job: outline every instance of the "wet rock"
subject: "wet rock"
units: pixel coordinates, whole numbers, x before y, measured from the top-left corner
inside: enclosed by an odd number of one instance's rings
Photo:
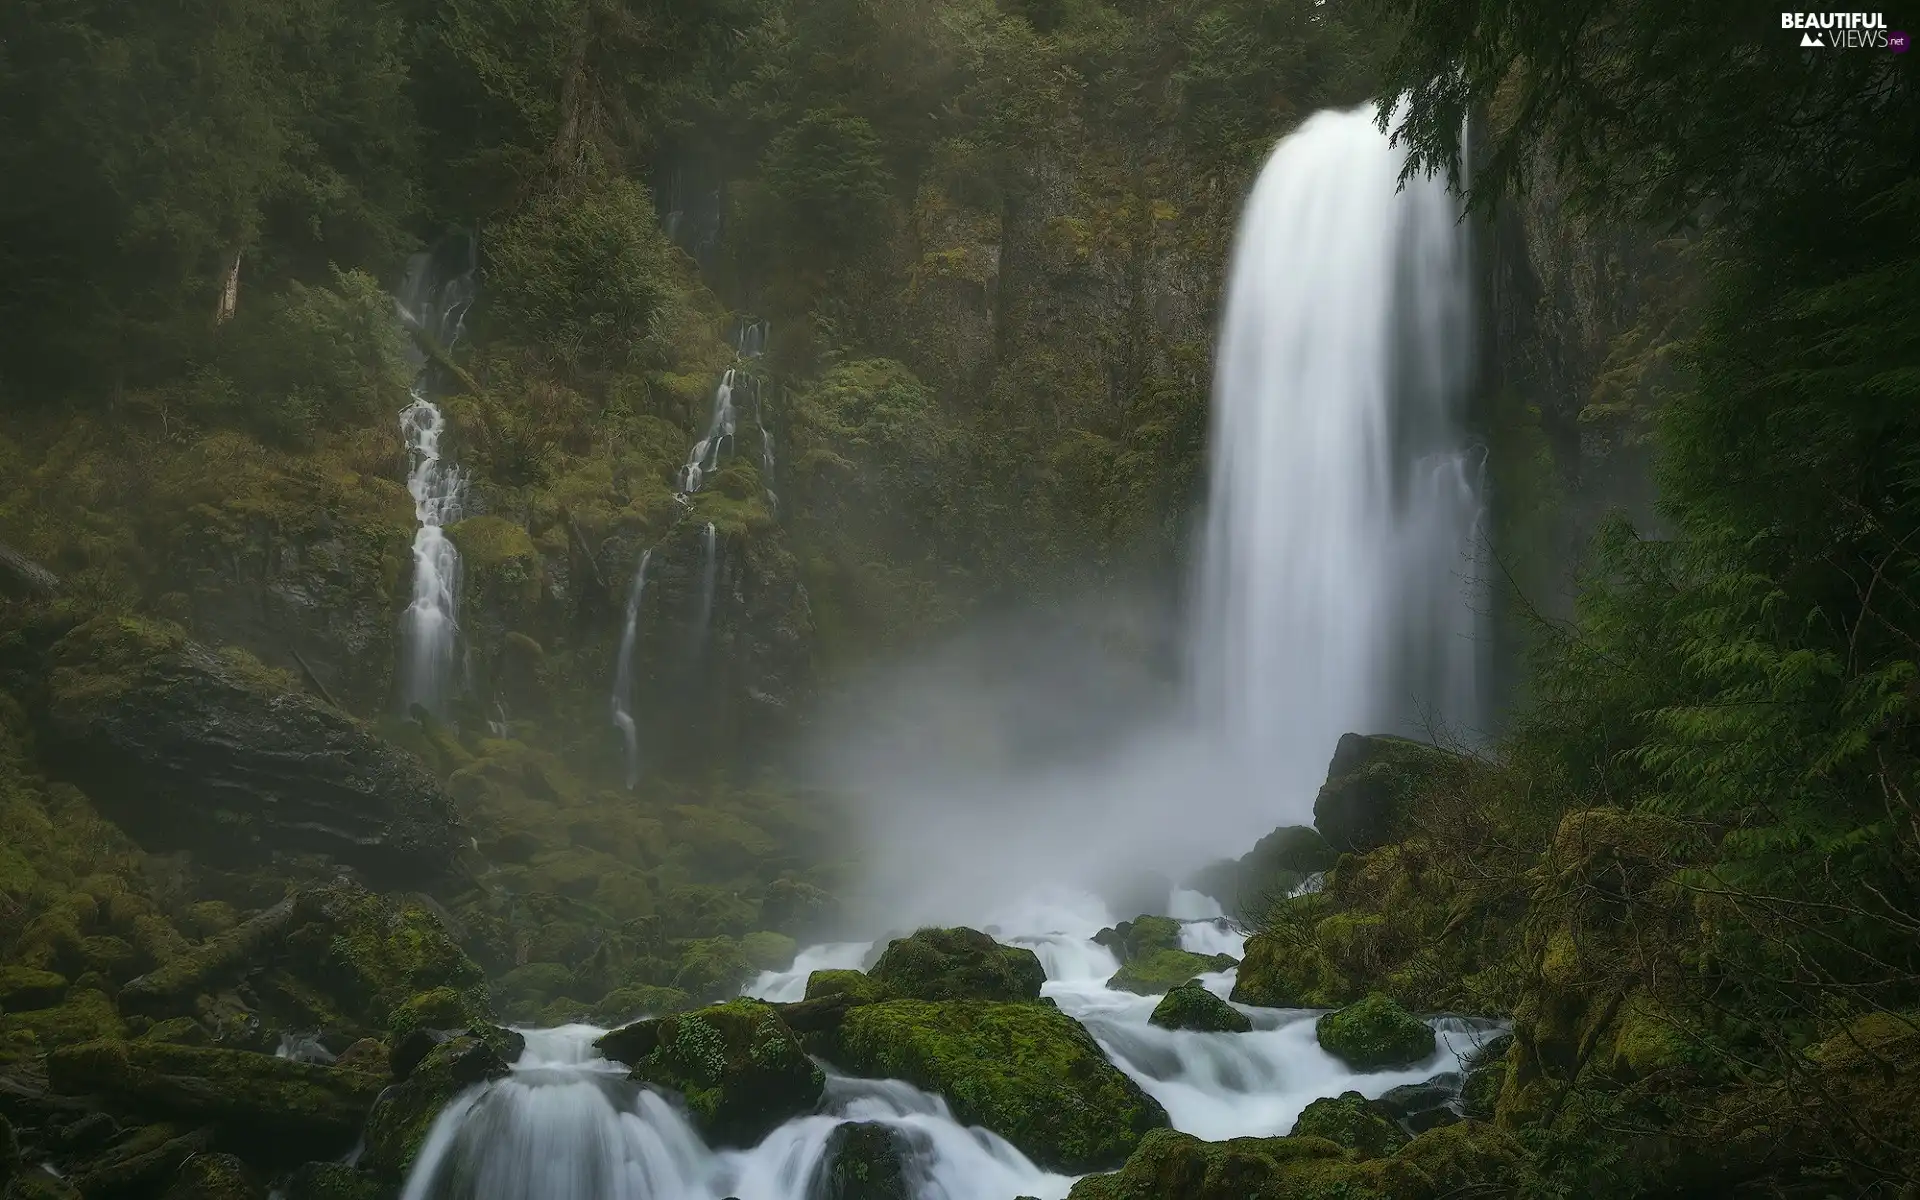
[[[254,865],[278,853],[326,856],[391,884],[438,879],[452,864],[456,821],[447,795],[414,759],[372,736],[341,712],[306,695],[243,653],[209,651],[169,626],[101,616],[74,628],[52,648],[46,746],[54,762],[86,788],[102,811],[150,851],[190,850],[213,863]]]
[[[1150,1023],[1161,1028],[1208,1032],[1249,1032],[1252,1028],[1251,1020],[1205,987],[1196,979],[1169,990],[1150,1016]]]
[[[1218,861],[1189,877],[1184,886],[1213,898],[1230,915],[1242,920],[1257,920],[1271,902],[1284,897],[1310,875],[1330,869],[1337,855],[1320,832],[1310,827],[1288,826],[1275,829],[1257,842],[1252,850],[1238,859]]]
[[[1446,1073],[1423,1082],[1397,1086],[1382,1094],[1375,1102],[1381,1110],[1396,1120],[1404,1120],[1430,1110],[1447,1106],[1454,1102],[1458,1095],[1462,1077],[1456,1073]]]
[[[826,969],[811,972],[806,983],[805,1000],[815,1000],[830,996],[843,995],[866,1001],[876,1001],[887,998],[887,991],[884,985],[861,971],[842,969]]]
[[[891,941],[868,975],[894,998],[924,1000],[1037,1000],[1045,980],[1045,971],[1036,954],[1027,948],[1003,946],[983,932],[966,928],[926,928],[907,938]]]
[[[1466,1116],[1484,1120],[1492,1119],[1499,1096],[1505,1084],[1508,1072],[1508,1055],[1514,1043],[1513,1034],[1507,1033],[1495,1037],[1477,1049],[1465,1062],[1466,1072],[1460,1099]]]
[[[684,1097],[690,1120],[712,1144],[750,1147],[788,1119],[814,1109],[826,1081],[778,1010],[763,1001],[741,999],[612,1031],[596,1043],[604,1055],[631,1066],[634,1078],[676,1091]]]
[[[404,1178],[440,1111],[466,1088],[507,1074],[509,1067],[492,1048],[479,1038],[460,1036],[432,1047],[404,1080],[380,1093],[365,1121],[364,1151],[358,1165],[379,1177],[392,1180]]]
[[[1168,1118],[1161,1106],[1109,1060],[1085,1028],[1049,1003],[892,1000],[849,1007],[832,1037],[830,1061],[861,1075],[902,1079],[946,1097],[958,1121],[997,1132],[1042,1167],[1072,1174],[1120,1164],[1149,1131],[1167,1126]]]
[[[1321,1047],[1357,1071],[1375,1071],[1413,1066],[1433,1056],[1438,1043],[1433,1029],[1383,995],[1374,994],[1351,1006],[1320,1017],[1315,1032]]]
[[[1110,949],[1122,964],[1162,951],[1180,949],[1180,923],[1168,917],[1143,915],[1131,921],[1125,921],[1096,933],[1092,941]]]
[[[82,1200],[82,1194],[66,1182],[38,1169],[30,1169],[17,1175],[0,1189],[0,1200]]]
[[[894,1126],[876,1122],[850,1122],[836,1126],[830,1135],[806,1192],[810,1200],[916,1200],[908,1165],[914,1147],[906,1132]]]
[[[1235,966],[1238,960],[1226,955],[1200,955],[1177,949],[1161,949],[1129,959],[1105,982],[1108,988],[1144,995],[1165,993],[1200,974],[1223,971]]]
[[[161,1123],[136,1129],[101,1154],[91,1157],[70,1179],[78,1191],[89,1198],[149,1194],[165,1185],[188,1159],[209,1149],[213,1137],[209,1129],[191,1129],[179,1124]]]
[[[1397,1125],[1393,1117],[1356,1091],[1348,1091],[1336,1097],[1324,1097],[1313,1101],[1303,1111],[1288,1135],[1294,1137],[1309,1136],[1323,1138],[1351,1151],[1361,1158],[1379,1158],[1393,1153],[1406,1143],[1408,1138]]]
[[[266,1191],[236,1156],[222,1153],[206,1153],[190,1156],[179,1168],[160,1200],[262,1200]]]
[[[391,1200],[392,1189],[384,1185],[375,1177],[354,1167],[335,1162],[314,1162],[301,1165],[288,1175],[281,1187],[285,1200]]]
[[[64,998],[68,985],[67,978],[53,972],[18,966],[0,966],[0,1011],[17,1011],[50,1007],[57,1004]]]
[[[269,1140],[286,1153],[314,1157],[340,1153],[351,1146],[383,1081],[370,1076],[247,1051],[138,1042],[98,1042],[58,1049],[48,1057],[48,1077],[53,1090],[68,1095],[100,1095],[115,1109],[151,1117],[197,1123],[218,1123],[239,1137]]]
[[[1373,849],[1406,835],[1406,816],[1413,803],[1433,789],[1459,785],[1472,765],[1469,758],[1431,745],[1397,737],[1343,734],[1314,805],[1315,826],[1336,852],[1359,852]]]

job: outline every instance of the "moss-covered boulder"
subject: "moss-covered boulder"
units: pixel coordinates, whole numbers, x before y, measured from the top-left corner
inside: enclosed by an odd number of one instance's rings
[[[1252,1028],[1251,1020],[1205,987],[1196,979],[1170,989],[1153,1011],[1149,1019],[1150,1023],[1161,1028],[1205,1032],[1249,1032]]]
[[[834,1036],[830,1056],[836,1064],[859,1074],[902,1079],[944,1096],[961,1122],[993,1130],[1047,1169],[1073,1173],[1110,1167],[1122,1161],[1145,1134],[1168,1124],[1166,1112],[1130,1078],[1110,1063],[1089,1032],[1050,1003],[893,1000],[848,1008]]]
[[[301,1165],[287,1176],[281,1187],[285,1200],[390,1200],[393,1191],[376,1177],[353,1166],[336,1162],[314,1162]]]
[[[754,977],[755,969],[736,940],[725,935],[688,942],[683,949],[672,979],[672,987],[700,1000],[711,1001],[737,994],[743,985]]]
[[[875,1002],[889,997],[885,986],[864,972],[847,969],[827,969],[812,972],[807,979],[804,996],[806,1000],[816,1000],[831,996],[848,996],[864,1002]]]
[[[1224,954],[1207,956],[1176,949],[1162,949],[1128,959],[1106,983],[1108,988],[1144,995],[1153,995],[1167,992],[1199,974],[1223,971],[1235,966],[1238,960]]]
[[[1017,1001],[1038,999],[1046,977],[1044,969],[1033,950],[1001,945],[981,931],[963,928],[923,928],[910,937],[891,941],[868,974],[893,997],[921,1000],[982,1000]]]
[[[1508,1059],[1515,1040],[1510,1032],[1492,1038],[1478,1048],[1463,1062],[1466,1072],[1460,1099],[1466,1117],[1491,1121],[1508,1072]]]
[[[53,1006],[6,1013],[0,1017],[0,1035],[40,1051],[104,1039],[118,1039],[125,1036],[126,1028],[112,1000],[103,992],[93,988],[77,988],[69,993],[62,1002]]]
[[[1322,1138],[1335,1143],[1363,1158],[1377,1158],[1393,1153],[1409,1140],[1392,1118],[1356,1091],[1348,1091],[1336,1097],[1325,1097],[1312,1101],[1302,1112],[1288,1136]]]
[[[386,1081],[357,1071],[335,1069],[247,1051],[138,1041],[93,1043],[56,1049],[48,1058],[48,1083],[62,1095],[101,1095],[117,1110],[155,1118],[217,1124],[238,1136],[271,1139],[277,1152],[311,1159],[341,1153],[353,1144],[369,1107]]]
[[[1297,888],[1308,876],[1332,868],[1337,854],[1317,829],[1304,826],[1284,826],[1262,837],[1251,851],[1237,859],[1223,860],[1212,864],[1189,877],[1184,886],[1214,898],[1229,915],[1245,921],[1259,920],[1269,905]]]
[[[1386,996],[1374,994],[1353,1005],[1320,1017],[1315,1034],[1322,1048],[1358,1071],[1370,1071],[1412,1067],[1431,1057],[1437,1049],[1437,1039],[1433,1029]]]
[[[365,1118],[364,1149],[358,1166],[380,1178],[396,1181],[406,1175],[440,1112],[465,1090],[506,1074],[510,1067],[490,1045],[478,1038],[462,1035],[434,1046],[402,1081],[384,1090]]]
[[[644,985],[617,988],[603,996],[589,1014],[593,1022],[604,1027],[623,1025],[647,1018],[665,1016],[697,1008],[697,1002],[687,993],[675,988]]]
[[[170,626],[102,616],[76,627],[51,649],[45,751],[88,790],[101,809],[147,850],[189,850],[209,861],[248,866],[279,854],[328,857],[389,883],[428,882],[444,876],[454,854],[456,819],[446,794],[416,760],[373,737],[345,714],[307,695],[239,651],[209,651]]]
[[[44,1008],[58,1004],[66,994],[68,982],[65,977],[53,972],[15,965],[0,966],[0,1012]]]
[[[903,1128],[877,1122],[848,1122],[836,1126],[830,1134],[806,1191],[809,1200],[915,1200],[916,1193],[906,1167],[913,1146]]]
[[[267,1191],[238,1156],[226,1153],[194,1154],[184,1161],[159,1200],[263,1200]]]
[[[1265,930],[1248,937],[1230,996],[1236,1002],[1262,1007],[1283,1008],[1332,1007],[1352,998],[1347,994],[1352,986],[1339,975],[1310,936],[1298,936],[1298,928],[1290,926],[1279,930]],[[1317,909],[1325,907],[1316,897],[1300,897]]]
[[[1335,852],[1368,851],[1410,833],[1408,815],[1421,798],[1434,790],[1462,785],[1473,765],[1465,756],[1428,744],[1397,737],[1348,733],[1342,736],[1314,805],[1315,827]]]
[[[1508,1194],[1521,1169],[1522,1154],[1511,1138],[1483,1124],[1465,1123],[1420,1135],[1393,1154],[1365,1159],[1320,1136],[1241,1138],[1212,1143],[1166,1129],[1149,1135],[1119,1172],[1086,1177],[1074,1185],[1069,1200],[1322,1200],[1442,1200],[1449,1197]]]
[[[1180,923],[1172,918],[1143,914],[1131,921],[1123,921],[1115,926],[1100,930],[1091,940],[1110,949],[1121,963],[1166,950],[1181,949]]]
[[[611,1031],[596,1043],[604,1055],[630,1066],[636,1079],[672,1089],[684,1097],[691,1121],[712,1144],[750,1147],[788,1119],[811,1110],[819,1101],[826,1081],[776,1009],[761,1000],[740,999]]]

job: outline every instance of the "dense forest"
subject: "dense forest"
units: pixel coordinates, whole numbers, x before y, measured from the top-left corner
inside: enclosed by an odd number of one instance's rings
[[[1920,1196],[1920,219],[1920,67],[1882,47],[1805,49],[1766,12],[1660,0],[372,0],[11,0],[0,8],[0,1029],[0,1198],[411,1197],[908,1200],[960,1152],[867,1115],[835,1125],[783,1179],[580,1171],[524,1181],[456,1140],[459,1113],[492,1111],[499,1146],[523,1144],[537,1107],[505,1090],[563,1029],[592,1026],[607,1092],[632,1069],[631,1132],[663,1101],[716,1152],[763,1147],[844,1101],[849,1078],[911,1086],[998,1157],[965,1196],[1140,1200]],[[1113,1033],[1060,990],[1059,948],[991,928],[908,929],[870,882],[885,848],[815,766],[863,687],[980,629],[1042,627],[1053,653],[1119,662],[1147,695],[1176,694],[1217,422],[1214,353],[1237,220],[1271,150],[1315,112],[1372,102],[1414,180],[1451,180],[1473,248],[1477,361],[1464,413],[1488,472],[1490,728],[1341,740],[1319,797],[1274,799],[1269,837],[1181,882],[1219,902],[1208,918],[1168,911],[1166,877],[1106,889],[1107,921],[1083,948],[1167,1038],[1280,1038],[1280,1015],[1325,1010],[1296,1050],[1352,1071],[1266,1128],[1193,1126]],[[1078,699],[900,729],[907,748],[1005,767],[1042,742],[1110,737]],[[431,687],[411,673],[427,562],[449,563],[446,656]],[[983,637],[937,661],[1020,679],[1031,642]]]

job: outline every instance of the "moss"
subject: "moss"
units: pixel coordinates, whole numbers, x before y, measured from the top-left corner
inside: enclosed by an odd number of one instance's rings
[[[711,1143],[732,1146],[753,1146],[782,1123],[815,1107],[823,1091],[825,1079],[776,1010],[762,1001],[741,999],[650,1022],[643,1036],[611,1034],[601,1040],[602,1051],[629,1061],[635,1078],[681,1092],[692,1122]]]
[[[1046,974],[1035,953],[1027,948],[1002,946],[984,933],[965,928],[929,928],[890,942],[868,974],[893,997],[926,1000],[956,1000],[965,999],[1014,1001],[1038,999]]]
[[[1438,1043],[1433,1030],[1388,998],[1376,993],[1353,1005],[1319,1018],[1315,1033],[1321,1047],[1357,1070],[1368,1071],[1413,1066],[1434,1055]]]
[[[508,1066],[492,1048],[478,1038],[461,1036],[433,1047],[400,1084],[382,1090],[364,1121],[364,1151],[358,1163],[365,1170],[388,1180],[403,1179],[442,1109],[466,1089],[506,1074]]]
[[[204,1026],[194,1019],[186,1017],[176,1017],[156,1022],[140,1035],[143,1040],[190,1046],[202,1046],[210,1044],[211,1038]]]
[[[617,988],[606,994],[590,1013],[593,1023],[605,1026],[624,1024],[648,1017],[657,1017],[686,1011],[695,1007],[697,1002],[687,993],[674,988],[642,985]]]
[[[532,563],[538,556],[531,538],[523,526],[496,516],[480,516],[469,518],[447,527],[447,535],[455,543],[465,567],[477,570],[494,570],[516,563]]]
[[[193,935],[202,939],[214,937],[227,932],[239,923],[239,918],[232,905],[224,901],[210,900],[196,903],[187,908],[184,925],[187,931]]]
[[[1166,1112],[1132,1080],[1112,1065],[1084,1027],[1049,1004],[894,1000],[851,1008],[840,1026],[831,1055],[839,1065],[864,1075],[903,1079],[944,1096],[962,1124],[980,1125],[1001,1135],[1039,1164],[1053,1170],[1075,1173],[1117,1165],[1148,1131],[1167,1125]]]
[[[1207,989],[1196,979],[1169,990],[1150,1016],[1150,1023],[1161,1028],[1208,1032],[1249,1032],[1252,1028],[1251,1020]]]
[[[1145,995],[1165,993],[1200,974],[1226,970],[1236,965],[1237,960],[1227,955],[1206,956],[1175,949],[1161,949],[1131,958],[1106,982],[1109,988]]]
[[[342,1153],[353,1141],[383,1081],[352,1071],[344,1071],[246,1051],[139,1041],[99,1042],[61,1048],[48,1057],[48,1079],[54,1090],[69,1095],[105,1094],[135,1112],[192,1122],[217,1122],[240,1134],[277,1139],[287,1150],[318,1156]]]
[[[795,939],[783,934],[766,931],[758,931],[745,935],[740,941],[741,950],[749,963],[758,970],[780,970],[792,965],[798,948]]]
[[[1178,950],[1181,946],[1180,923],[1170,918],[1144,915],[1132,921],[1099,931],[1092,940],[1111,949],[1122,963],[1163,950]]]
[[[66,993],[68,982],[65,977],[56,973],[33,968],[8,965],[0,967],[0,1011],[14,1011],[49,1007],[59,1003]]]
[[[845,969],[816,970],[809,975],[805,990],[805,999],[812,1000],[835,995],[849,995],[864,1001],[877,1001],[888,997],[887,987],[863,972]]]
[[[264,1190],[239,1158],[229,1153],[193,1154],[182,1163],[160,1200],[257,1200],[264,1195]]]
[[[1462,786],[1472,765],[1465,757],[1425,743],[1389,736],[1366,736],[1349,733],[1341,737],[1326,780],[1314,803],[1315,826],[1335,851],[1366,851],[1406,836],[1408,813],[1426,794]]]
[[[388,1031],[393,1042],[397,1043],[414,1029],[462,1030],[474,1025],[486,1023],[492,1013],[475,1005],[472,993],[448,987],[440,987],[414,996],[394,1009],[389,1017]]]
[[[901,1128],[878,1122],[847,1122],[837,1125],[830,1133],[806,1193],[810,1200],[916,1200],[916,1190],[908,1162],[913,1148]]]
[[[19,1012],[8,1012],[0,1018],[0,1034],[19,1036],[30,1035],[35,1045],[42,1049],[124,1037],[127,1030],[112,1001],[102,992],[95,990],[74,990],[57,1006]]]
[[[574,975],[570,969],[558,962],[536,962],[517,967],[498,978],[493,985],[494,991],[511,1010],[518,1011],[530,1007],[538,1007],[568,992],[573,987]]]
[[[347,1164],[314,1162],[297,1167],[287,1178],[283,1187],[285,1200],[388,1200],[392,1191],[381,1184],[378,1179]]]
[[[454,942],[434,912],[417,904],[399,904],[355,888],[339,886],[301,894],[295,915],[310,922],[290,938],[296,949],[307,947],[323,950],[313,977],[365,1012],[367,1021],[383,1022],[391,1010],[413,996],[442,986],[469,992],[484,1010],[484,977],[476,963]]]
[[[1300,825],[1279,828],[1261,838],[1250,852],[1238,859],[1215,863],[1189,878],[1185,886],[1215,898],[1229,914],[1246,921],[1261,918],[1269,904],[1296,888],[1306,876],[1332,868],[1336,854],[1317,830]]]
[[[1325,1097],[1312,1101],[1301,1113],[1289,1135],[1294,1137],[1311,1136],[1331,1141],[1363,1158],[1378,1158],[1392,1153],[1407,1143],[1407,1137],[1391,1119],[1377,1109],[1358,1091],[1347,1091],[1336,1097]]]
[[[727,936],[695,940],[684,947],[671,986],[698,999],[711,1000],[734,994],[754,975],[754,969],[735,940]]]

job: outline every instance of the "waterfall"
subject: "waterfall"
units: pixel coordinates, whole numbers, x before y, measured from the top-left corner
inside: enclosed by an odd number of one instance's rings
[[[446,426],[444,415],[432,399],[435,363],[421,348],[410,348],[416,375],[399,421],[408,460],[407,488],[414,502],[417,527],[413,548],[412,598],[401,619],[400,711],[411,712],[414,705],[443,716],[455,679],[460,558],[444,527],[461,519],[465,480],[459,468],[444,458],[441,445]],[[464,333],[464,316],[474,297],[475,248],[470,238],[456,237],[411,258],[403,286],[395,299],[400,318],[411,333],[450,351]]]
[[[717,530],[714,522],[707,522],[703,534],[703,562],[700,610],[692,650],[696,657],[703,651],[710,629],[717,573]]]
[[[733,397],[736,369],[729,368],[724,373],[716,390],[707,434],[694,445],[681,472],[679,489],[683,495],[690,495],[699,491],[707,475],[717,469],[720,455],[725,443],[733,437],[736,425]]]
[[[621,731],[624,743],[626,770],[626,785],[629,790],[637,785],[639,777],[639,756],[636,727],[633,717],[633,677],[632,662],[637,629],[652,552],[649,548],[642,553],[628,593],[625,609],[623,629],[618,651],[611,700],[613,724]]]
[[[1246,778],[1289,797],[1311,796],[1331,748],[1347,730],[1424,733],[1430,719],[1463,733],[1479,718],[1481,450],[1468,444],[1458,415],[1471,364],[1468,262],[1457,202],[1440,179],[1417,178],[1395,188],[1405,157],[1376,127],[1370,106],[1313,116],[1275,149],[1246,203],[1231,267],[1213,389],[1211,486],[1191,644],[1199,719],[1221,737]]]

